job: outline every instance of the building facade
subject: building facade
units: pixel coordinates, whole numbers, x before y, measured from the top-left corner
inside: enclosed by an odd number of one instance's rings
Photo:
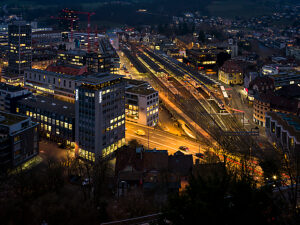
[[[267,112],[278,112],[296,115],[299,115],[300,103],[298,100],[288,99],[284,97],[274,95],[273,93],[262,93],[255,97],[253,104],[253,121],[257,124],[264,127],[265,125],[266,120],[265,115]]]
[[[29,117],[22,116],[15,114],[7,113],[0,110],[0,169],[6,169],[18,166],[27,161],[35,156],[39,154],[39,145],[38,124],[34,122],[33,123]]]
[[[34,92],[44,94],[50,94],[67,101],[74,102],[75,94],[75,87],[80,85],[82,82],[81,80],[86,76],[76,76],[47,71],[35,69],[25,71],[24,82],[24,87],[25,87]]]
[[[47,138],[58,143],[62,143],[68,145],[74,146],[75,138],[75,105],[67,102],[56,99],[38,95],[36,96],[31,96],[23,99],[19,101],[16,110],[16,112],[30,117],[34,121],[39,123],[40,127],[40,135],[45,138]]]
[[[8,83],[17,84],[23,84],[24,71],[31,68],[32,56],[32,49],[31,44],[32,46],[31,33],[31,25],[26,23],[25,21],[15,21],[8,26],[8,42],[9,48],[7,73],[3,75],[3,79]]]
[[[98,157],[111,155],[112,153],[125,144],[125,83],[123,80],[122,76],[109,74],[99,74],[92,77],[85,78],[80,86],[75,90],[75,112],[76,118],[75,122],[76,126],[75,134],[76,146],[76,153],[78,156],[88,160],[93,161]]]
[[[269,139],[279,147],[285,152],[290,153],[295,153],[299,154],[300,146],[300,121],[299,117],[293,116],[288,114],[272,112],[267,112],[266,115],[266,133]]]
[[[158,124],[159,116],[159,96],[157,91],[152,88],[142,86],[140,87],[130,87],[126,89],[126,98],[125,96],[126,101],[125,108],[126,118],[131,121],[136,122],[148,126],[154,126]]]
[[[224,64],[219,70],[218,75],[218,79],[222,82],[229,85],[232,84],[243,84],[243,70],[241,66],[236,62],[232,60],[229,60],[224,63]]]
[[[31,91],[30,93],[28,90],[21,87],[14,86],[3,83],[0,83],[0,111],[4,111],[14,113],[16,108],[17,102],[17,101],[30,95],[31,95]]]

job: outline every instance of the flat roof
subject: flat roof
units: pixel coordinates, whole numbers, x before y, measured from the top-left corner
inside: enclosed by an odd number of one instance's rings
[[[124,78],[124,79],[128,86],[132,85],[133,86],[140,86],[147,85],[148,87],[149,83],[146,81],[133,79]]]
[[[152,89],[150,89],[142,87],[134,87],[126,89],[125,93],[126,92],[127,93],[131,93],[143,95],[149,95],[157,92],[156,90]]]
[[[300,141],[300,118],[296,116],[289,114],[282,113],[278,112],[267,112],[267,116],[268,115],[274,119],[281,125],[283,126],[285,130],[288,130],[291,135],[295,136],[298,142]]]
[[[33,108],[37,108],[61,115],[65,115],[69,117],[75,117],[75,105],[71,103],[56,99],[40,95],[34,95],[23,99],[19,101],[19,104],[22,104]]]
[[[29,119],[28,117],[23,116],[15,114],[9,113],[2,111],[0,111],[0,125],[5,125],[7,126],[15,124]]]
[[[87,84],[96,85],[102,84],[102,83],[119,79],[125,76],[113,74],[107,73],[97,73],[99,74],[94,74],[86,76],[85,78],[81,79],[82,82]]]
[[[0,90],[3,90],[11,92],[16,92],[25,90],[27,90],[19,86],[15,86],[11,85],[1,82],[0,83]]]
[[[79,80],[86,77],[86,75],[71,75],[65,74],[49,71],[37,69],[29,69],[25,71],[32,72],[40,73],[53,76],[61,78],[76,80]]]

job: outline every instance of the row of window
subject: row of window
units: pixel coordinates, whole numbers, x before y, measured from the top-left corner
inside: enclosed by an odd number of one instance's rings
[[[51,124],[62,127],[63,128],[67,129],[72,130],[72,123],[68,122],[70,123],[61,120],[55,119],[42,115],[43,114],[34,113],[30,111],[26,111],[26,116],[29,116],[35,119],[46,122],[46,123]]]

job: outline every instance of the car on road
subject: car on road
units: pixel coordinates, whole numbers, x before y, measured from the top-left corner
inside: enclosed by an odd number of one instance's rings
[[[146,134],[144,130],[139,129],[139,131],[138,129],[135,133],[140,136],[145,136]]]
[[[189,150],[189,148],[185,146],[180,146],[179,149],[183,151],[188,152]]]
[[[204,154],[200,153],[196,153],[195,156],[199,158],[204,158]]]

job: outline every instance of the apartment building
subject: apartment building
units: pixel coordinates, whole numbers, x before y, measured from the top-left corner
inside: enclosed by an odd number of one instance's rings
[[[267,112],[266,115],[266,133],[270,140],[283,149],[283,151],[287,152],[291,152],[295,153],[295,149],[298,153],[300,149],[300,121],[299,117],[288,114],[272,112]]]

